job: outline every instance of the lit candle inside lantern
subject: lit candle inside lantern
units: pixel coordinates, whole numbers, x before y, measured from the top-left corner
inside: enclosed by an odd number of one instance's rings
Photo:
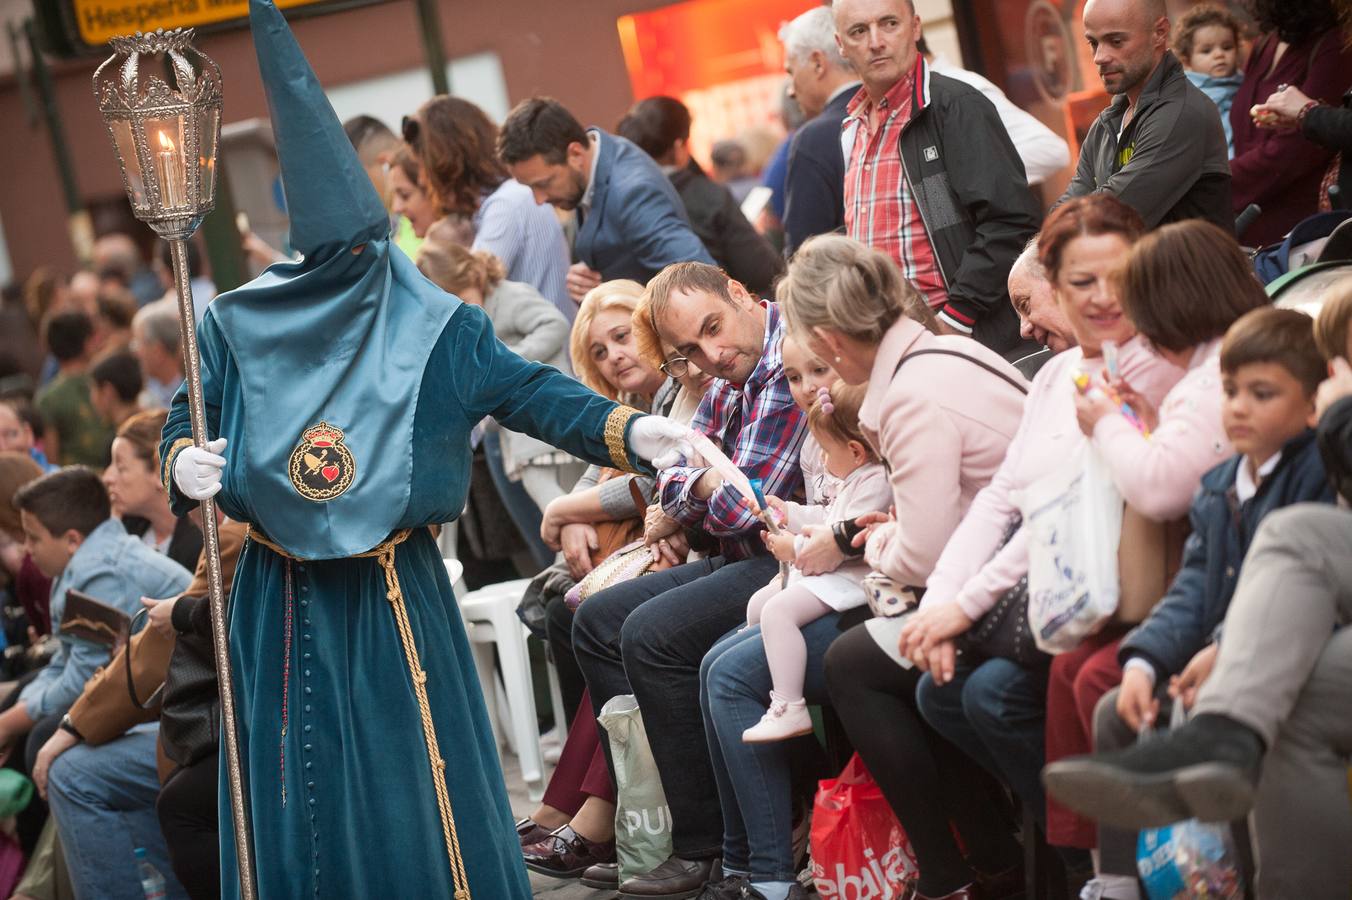
[[[161,147],[157,154],[158,178],[160,186],[162,205],[167,208],[182,206],[185,202],[185,173],[180,154],[173,142],[164,132],[160,131],[157,136]]]

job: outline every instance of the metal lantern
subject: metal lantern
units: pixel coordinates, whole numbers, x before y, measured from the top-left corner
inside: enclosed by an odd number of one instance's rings
[[[222,77],[215,63],[192,46],[193,29],[175,29],[112,39],[113,54],[94,73],[94,92],[119,160],[124,184],[134,215],[169,242],[176,285],[193,440],[196,447],[206,447],[207,435],[186,243],[214,206],[222,98]],[[253,900],[256,892],[233,692],[215,502],[210,497],[201,503],[212,627],[222,714],[222,733],[233,820],[241,898]]]
[[[191,237],[214,204],[222,99],[222,77],[215,63],[192,46],[193,29],[174,29],[111,39],[114,54],[95,71],[93,88],[119,159],[124,185],[136,217],[167,239]]]

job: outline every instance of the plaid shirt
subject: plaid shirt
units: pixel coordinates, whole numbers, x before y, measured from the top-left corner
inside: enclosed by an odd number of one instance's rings
[[[799,461],[800,446],[807,432],[806,417],[792,399],[782,365],[783,322],[775,304],[762,302],[767,314],[763,355],[744,385],[738,386],[720,378],[711,385],[696,412],[690,427],[709,436],[750,479],[762,479],[764,494],[797,500],[803,496],[804,483]],[[659,489],[663,510],[685,526],[700,528],[719,540],[722,555],[729,560],[740,560],[766,552],[759,537],[762,524],[740,501],[740,494],[724,484],[705,501],[691,495],[691,487],[707,469],[694,467],[672,467],[659,473]]]
[[[849,104],[841,128],[854,131],[848,155],[844,186],[844,215],[848,235],[893,257],[907,279],[923,294],[934,309],[942,308],[947,300],[947,289],[919,207],[908,186],[900,149],[900,137],[914,110],[913,94],[916,80],[924,77],[924,59],[918,56],[916,67],[891,88],[878,105],[879,128],[873,133],[871,123],[874,105],[862,87]]]

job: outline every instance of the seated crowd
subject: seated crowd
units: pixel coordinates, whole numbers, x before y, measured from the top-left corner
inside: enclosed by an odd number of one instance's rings
[[[1352,890],[1351,701],[1352,676],[1352,267],[1322,289],[1315,314],[1271,302],[1241,244],[1277,241],[1345,184],[1352,37],[1326,0],[1259,0],[1260,36],[1240,73],[1241,24],[1221,7],[1196,6],[1171,29],[1164,0],[1088,0],[1081,24],[1113,103],[1090,126],[1065,195],[1044,212],[1030,189],[1069,161],[1064,143],[984,81],[929,54],[912,0],[841,0],[803,13],[781,32],[792,89],[808,119],[785,144],[775,214],[752,226],[727,188],[691,158],[691,111],[673,97],[639,101],[612,132],[584,126],[555,99],[526,99],[498,126],[470,101],[439,95],[405,118],[400,136],[368,116],[347,122],[347,134],[398,223],[397,237],[430,282],[483,310],[511,351],[570,373],[598,393],[685,424],[698,436],[694,455],[647,476],[582,464],[547,444],[486,419],[473,433],[493,489],[470,502],[480,520],[504,509],[533,567],[521,612],[558,672],[567,735],[541,804],[515,824],[528,869],[636,898],[789,898],[846,889],[809,864],[813,789],[857,753],[906,835],[915,865],[905,888],[916,898],[1024,897],[1026,849],[1046,841],[1048,864],[1086,897],[1138,898],[1137,833],[1190,818],[1224,823],[1249,817],[1257,897],[1337,898]],[[96,244],[95,266],[68,281],[35,275],[21,301],[29,333],[0,385],[0,579],[6,606],[0,761],[37,788],[0,831],[0,851],[28,864],[0,867],[0,896],[139,899],[154,868],[168,897],[219,897],[219,716],[200,524],[170,511],[158,448],[166,410],[184,379],[171,281],[146,267],[125,235]],[[1068,479],[1111,486],[1116,609],[1072,642],[1047,653],[1029,627],[1030,601],[1048,578],[1034,500]],[[654,766],[643,785],[622,776],[608,714],[633,698]],[[657,792],[662,854],[635,854],[616,821],[630,791]],[[219,535],[227,585],[248,524],[223,520]],[[281,256],[250,234],[245,248],[262,263]],[[199,319],[213,291],[195,272]]]

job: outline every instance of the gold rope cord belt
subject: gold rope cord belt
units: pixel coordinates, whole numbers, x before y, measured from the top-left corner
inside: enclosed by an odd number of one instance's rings
[[[349,558],[377,558],[383,570],[386,586],[386,597],[393,611],[420,712],[425,743],[429,759],[445,841],[453,877],[455,900],[470,900],[470,892],[445,775],[445,762],[440,753],[427,692],[427,674],[422,667],[395,566],[395,548],[411,536],[413,529],[402,529],[371,550],[355,555]],[[289,559],[297,558],[250,528],[247,538]]]

